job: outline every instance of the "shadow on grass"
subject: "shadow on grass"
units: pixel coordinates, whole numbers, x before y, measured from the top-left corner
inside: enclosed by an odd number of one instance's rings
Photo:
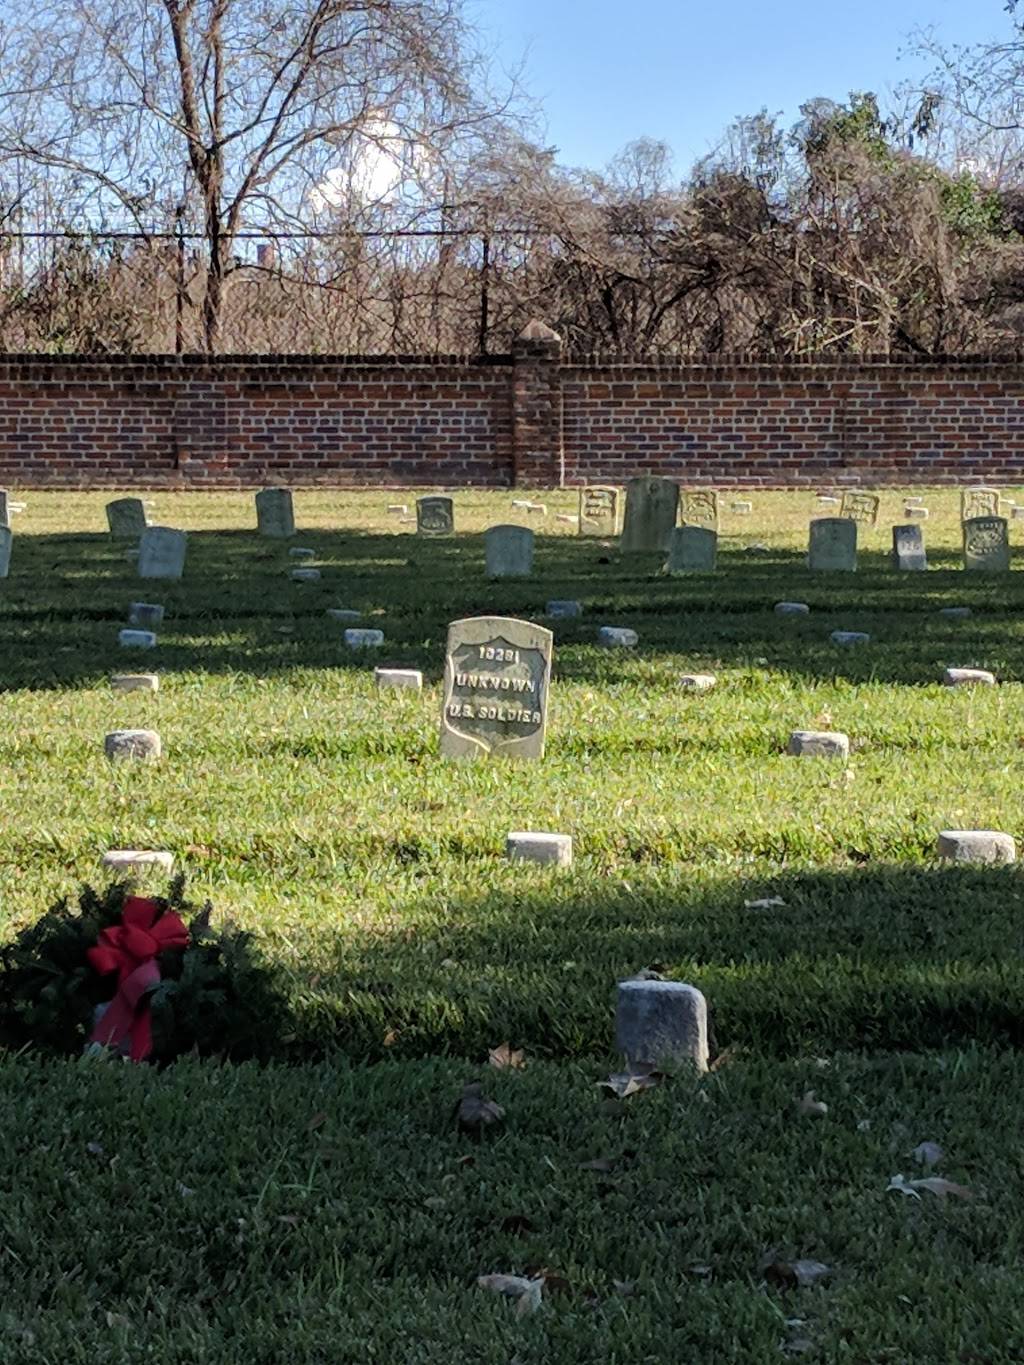
[[[985,656],[1004,678],[1024,677],[1024,575],[964,574],[953,552],[934,552],[928,574],[896,574],[882,552],[862,552],[857,575],[811,575],[798,552],[756,554],[725,547],[717,574],[665,578],[659,557],[627,556],[598,541],[539,536],[532,578],[489,582],[483,575],[483,536],[469,535],[443,540],[355,533],[303,533],[297,540],[315,550],[323,578],[312,585],[291,582],[288,546],[242,531],[190,532],[187,572],[181,583],[139,579],[121,544],[97,534],[17,536],[11,578],[0,583],[0,688],[91,686],[111,672],[142,665],[164,672],[271,675],[313,668],[365,670],[371,661],[420,666],[432,680],[441,675],[446,625],[455,618],[488,613],[542,619],[547,600],[564,596],[582,601],[583,619],[556,623],[556,677],[604,683],[649,664],[706,662],[738,667],[765,659],[776,670],[806,678],[915,683],[934,681],[936,657],[966,662]],[[132,600],[160,601],[168,610],[156,651],[135,653],[119,649],[116,638]],[[340,638],[344,625],[325,616],[329,606],[361,610],[363,625],[384,629],[387,644],[374,656],[348,651]],[[632,625],[641,634],[640,650],[630,657],[598,650],[593,642],[599,624]],[[868,631],[871,647],[843,650],[827,639],[836,628]],[[779,619],[771,608],[782,599],[806,601],[811,616]],[[951,621],[936,615],[940,606],[952,604],[972,607],[971,621]]]
[[[709,999],[717,1043],[785,1057],[860,1048],[910,1050],[979,1044],[1024,1045],[1024,879],[1015,868],[889,866],[825,872],[796,870],[753,880],[683,870],[669,877],[588,885],[524,868],[520,892],[494,891],[467,903],[408,901],[390,934],[317,945],[317,970],[295,981],[299,1052],[335,1045],[357,1058],[416,1057],[439,1052],[478,1058],[505,1039],[537,1056],[558,1058],[607,1053],[611,1046],[616,981],[646,968],[698,985]],[[744,904],[775,898],[783,903],[759,907]]]

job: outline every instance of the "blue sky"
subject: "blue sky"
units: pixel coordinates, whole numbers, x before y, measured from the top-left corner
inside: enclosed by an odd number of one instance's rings
[[[671,144],[680,174],[708,150],[733,117],[767,107],[796,119],[801,102],[816,95],[843,100],[853,88],[883,94],[916,71],[912,59],[899,56],[914,28],[931,25],[947,42],[971,43],[1010,32],[1002,0],[470,0],[466,10],[506,68],[524,61],[523,83],[544,108],[548,141],[559,148],[563,164],[602,166],[626,143],[645,134]]]

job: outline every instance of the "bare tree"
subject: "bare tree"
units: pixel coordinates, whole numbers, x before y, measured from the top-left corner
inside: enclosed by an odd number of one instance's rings
[[[100,229],[127,220],[143,229],[171,224],[198,228],[206,242],[202,292],[202,337],[206,349],[216,349],[224,316],[226,282],[236,268],[240,237],[248,228],[302,230],[319,189],[340,171],[350,177],[380,154],[402,163],[415,154],[420,168],[440,163],[487,126],[494,112],[483,104],[459,0],[90,0],[41,0],[0,31],[0,161],[15,165],[29,203],[36,191],[59,199],[76,226]]]

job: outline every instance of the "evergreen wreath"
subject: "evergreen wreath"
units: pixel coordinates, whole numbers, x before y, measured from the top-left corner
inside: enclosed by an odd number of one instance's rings
[[[282,1051],[290,1019],[279,973],[254,951],[251,935],[233,926],[212,929],[210,902],[198,909],[185,900],[185,878],[175,878],[166,897],[137,897],[127,883],[114,883],[102,893],[84,885],[74,908],[65,897],[0,951],[0,1046],[39,1048],[65,1054],[80,1053],[100,1031],[107,1005],[110,1019],[134,1009],[134,1036],[100,1038],[123,1054],[164,1064],[186,1053],[240,1060],[265,1060]]]

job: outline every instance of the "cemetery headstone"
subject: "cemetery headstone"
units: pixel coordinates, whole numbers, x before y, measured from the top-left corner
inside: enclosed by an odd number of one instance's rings
[[[717,553],[717,534],[715,530],[701,526],[685,525],[674,529],[670,543],[667,571],[671,576],[689,572],[711,572],[715,570]]]
[[[627,486],[623,529],[619,546],[624,553],[653,553],[666,550],[677,521],[680,491],[678,485],[671,480],[649,476],[643,476],[630,480]]]
[[[1008,534],[1008,524],[1005,518],[994,516],[981,516],[966,520],[962,523],[964,568],[971,571],[1006,572],[1010,567],[1010,552]]]
[[[175,858],[172,853],[164,851],[132,850],[110,850],[102,857],[102,865],[122,874],[138,876],[155,869],[169,876],[173,871]]]
[[[134,691],[151,691],[155,692],[159,690],[159,676],[155,674],[125,674],[111,676],[111,685],[114,690],[129,692]]]
[[[374,677],[376,685],[381,688],[421,690],[423,681],[422,672],[417,670],[408,669],[379,667],[374,669]]]
[[[578,600],[556,599],[547,602],[545,613],[549,618],[558,619],[576,618],[582,616],[582,605]]]
[[[683,490],[680,495],[680,506],[683,525],[704,527],[717,532],[719,524],[719,508],[717,491],[711,489]]]
[[[1003,832],[978,830],[974,831],[943,831],[938,835],[937,850],[939,858],[947,861],[998,864],[1013,864],[1016,859],[1016,845],[1013,836]]]
[[[961,490],[961,521],[964,522],[981,517],[997,517],[1000,511],[1000,495],[997,489],[986,487],[975,487]]]
[[[794,756],[819,757],[837,757],[846,758],[849,754],[849,737],[841,732],[793,731],[790,736],[787,747],[787,754]]]
[[[902,571],[924,571],[928,568],[922,529],[916,525],[905,524],[894,526],[892,530],[893,547],[892,552],[892,562],[895,569]]]
[[[684,689],[699,692],[710,691],[716,684],[716,675],[702,673],[682,674],[679,679],[679,683]]]
[[[843,571],[855,571],[857,566],[857,523],[850,519],[830,517],[812,520],[810,526],[808,565],[811,570],[828,572]]]
[[[876,525],[880,503],[880,495],[856,490],[844,490],[839,517],[851,520],[859,524],[873,527]]]
[[[316,558],[316,550],[309,547],[289,547],[288,554],[290,558],[301,560],[309,560]]]
[[[416,507],[417,534],[427,536],[444,536],[454,534],[454,505],[452,497],[440,496],[427,496],[417,499]]]
[[[751,501],[747,500],[734,500],[730,505],[730,509],[734,514],[747,515],[752,513],[753,505]]]
[[[527,528],[509,524],[490,527],[485,533],[485,547],[486,573],[488,578],[517,577],[528,577],[532,571],[534,544],[534,532]]]
[[[0,527],[5,528],[10,528],[10,523],[11,507],[7,490],[0,488]]]
[[[285,539],[295,535],[295,526],[293,496],[290,489],[276,487],[263,489],[255,495],[255,503],[257,518],[257,528],[260,535],[270,538]]]
[[[106,755],[110,760],[160,758],[162,749],[159,733],[149,730],[137,729],[110,732],[105,736],[104,747]]]
[[[533,759],[543,757],[553,642],[552,632],[531,622],[499,617],[477,617],[452,622],[448,632],[444,678],[441,735],[441,754],[455,758],[485,755]]]
[[[116,500],[106,504],[106,514],[110,533],[113,539],[137,540],[146,528],[148,523],[146,511],[143,501],[138,498],[129,497]]]
[[[808,604],[799,602],[789,601],[783,601],[775,604],[773,609],[775,614],[786,615],[805,615],[810,613],[810,608]]]
[[[950,606],[938,609],[938,615],[942,616],[949,619],[965,619],[971,617],[972,613],[972,608],[965,606]]]
[[[118,643],[123,648],[154,648],[157,643],[157,636],[154,632],[142,629],[122,629],[118,636]]]
[[[630,1067],[644,1067],[666,1062],[691,1062],[701,1073],[708,1069],[709,1056],[707,1004],[704,995],[694,986],[674,981],[637,979],[620,982],[618,986],[616,1013],[616,1045]]]
[[[528,832],[511,832],[507,835],[506,846],[506,857],[511,861],[524,861],[561,866],[570,866],[572,862],[573,846],[572,836],[555,833]]]
[[[165,527],[147,527],[142,533],[139,550],[138,567],[139,576],[143,578],[181,579],[184,568],[187,544],[187,532]]]
[[[129,610],[129,625],[148,629],[157,627],[162,623],[165,613],[164,605],[138,602],[131,602]]]
[[[13,534],[9,527],[0,526],[0,579],[6,579],[9,574],[13,542]]]
[[[328,608],[325,614],[330,618],[338,621],[347,622],[351,622],[360,620],[363,614],[360,610],[341,608]]]
[[[638,632],[630,628],[606,626],[599,627],[597,643],[601,646],[608,648],[634,648],[638,643]]]
[[[578,521],[579,535],[613,537],[618,533],[620,490],[615,486],[594,485],[581,488],[579,494]]]
[[[996,686],[996,678],[991,671],[974,668],[966,668],[948,667],[944,670],[943,679],[944,685],[954,687]]]
[[[352,649],[375,648],[383,645],[385,638],[384,633],[381,629],[365,628],[351,628],[343,631],[343,640],[346,646]]]
[[[830,634],[830,642],[836,645],[847,647],[870,643],[870,635],[864,632],[837,630]]]
[[[303,567],[291,569],[290,574],[292,580],[298,582],[313,582],[321,579],[321,570],[317,568]]]

